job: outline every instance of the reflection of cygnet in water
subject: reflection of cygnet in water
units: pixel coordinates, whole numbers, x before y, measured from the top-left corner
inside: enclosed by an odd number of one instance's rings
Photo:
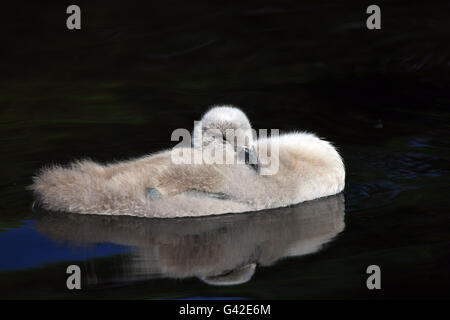
[[[339,193],[343,190],[345,181],[345,169],[341,158],[335,148],[328,142],[312,134],[298,132],[267,138],[261,137],[255,142],[251,134],[244,134],[252,129],[249,121],[241,110],[227,106],[211,108],[194,128],[193,148],[177,148],[133,160],[104,165],[86,160],[75,162],[66,167],[57,166],[45,169],[35,177],[31,187],[43,208],[49,210],[114,215],[128,215],[152,217],[176,217],[199,216],[237,212],[253,211],[286,206]],[[211,147],[220,154],[219,150],[224,150],[236,160],[244,158],[245,162],[221,163],[177,163],[173,161],[173,151],[191,153],[200,148]],[[236,138],[231,140],[227,134],[227,130],[235,130],[239,133]],[[266,169],[273,169],[272,174],[265,175]]]
[[[121,259],[121,265],[113,268],[118,270],[122,267],[119,274],[109,275],[112,279],[125,281],[163,277],[178,278],[197,277],[206,283],[214,285],[233,285],[246,282],[253,276],[256,266],[268,266],[285,257],[300,256],[315,252],[344,229],[344,201],[342,195],[337,195],[286,208],[240,215],[229,215],[183,219],[146,219],[122,216],[78,215],[74,214],[42,213],[36,225],[36,230],[53,239],[67,241],[73,244],[111,243],[135,247],[132,254]]]

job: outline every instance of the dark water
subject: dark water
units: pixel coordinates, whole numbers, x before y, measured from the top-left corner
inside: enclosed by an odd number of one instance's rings
[[[0,105],[1,174],[0,221],[0,298],[184,298],[207,297],[263,298],[413,298],[449,297],[450,279],[449,123],[450,89],[449,1],[382,1],[382,31],[365,30],[366,4],[351,0],[345,3],[306,1],[259,2],[223,5],[174,1],[144,5],[137,2],[78,1],[82,11],[82,31],[68,31],[65,27],[65,5],[48,2],[10,5],[1,20]],[[278,128],[282,131],[307,130],[333,141],[343,156],[347,170],[345,194],[285,208],[245,214],[189,219],[160,220],[41,212],[31,210],[32,195],[26,189],[33,174],[43,166],[88,157],[100,161],[123,160],[175,145],[169,138],[175,128],[190,128],[210,104],[231,103],[242,107],[256,128]],[[66,289],[66,267],[72,263],[81,266],[83,277],[82,290],[73,292]],[[366,267],[373,264],[381,266],[382,290],[369,292],[366,287]]]

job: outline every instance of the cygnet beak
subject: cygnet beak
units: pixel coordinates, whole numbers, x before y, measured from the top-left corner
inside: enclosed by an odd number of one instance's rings
[[[259,172],[259,163],[256,152],[255,152],[254,148],[240,147],[237,148],[238,158],[245,161],[245,164],[251,166],[255,171]]]

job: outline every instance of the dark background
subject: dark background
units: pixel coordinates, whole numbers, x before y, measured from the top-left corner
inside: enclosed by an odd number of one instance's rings
[[[450,26],[448,1],[393,1],[371,3],[355,1],[336,2],[320,1],[245,1],[239,2],[145,1],[10,2],[2,7],[0,23],[0,168],[1,172],[0,227],[2,231],[0,281],[10,297],[73,297],[58,286],[58,255],[48,264],[31,267],[18,261],[39,261],[26,253],[31,245],[13,232],[34,223],[35,215],[30,209],[32,195],[25,189],[34,173],[43,166],[88,157],[103,162],[134,157],[172,146],[170,135],[175,128],[191,128],[211,104],[235,104],[246,112],[255,128],[278,128],[282,131],[307,130],[331,140],[341,152],[347,168],[346,197],[346,231],[325,250],[307,257],[286,260],[268,268],[262,268],[247,285],[225,288],[209,287],[194,280],[158,280],[159,290],[149,290],[146,283],[108,291],[100,288],[85,291],[86,296],[143,297],[235,296],[261,298],[365,298],[448,297],[450,256],[449,180]],[[382,292],[370,293],[365,289],[365,265],[380,264],[385,272]],[[80,5],[82,30],[72,31],[66,28],[66,7],[71,4]],[[366,9],[372,3],[381,6],[382,30],[366,29]]]

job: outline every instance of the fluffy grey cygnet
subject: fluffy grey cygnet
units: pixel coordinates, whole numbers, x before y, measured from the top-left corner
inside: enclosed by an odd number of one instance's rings
[[[230,106],[216,106],[206,112],[193,131],[193,148],[181,148],[181,151],[191,151],[206,147],[221,148],[238,159],[244,156],[245,161],[221,164],[177,164],[172,161],[172,150],[167,150],[140,158],[113,164],[102,165],[89,160],[77,161],[65,166],[55,166],[44,169],[35,177],[31,187],[42,207],[48,210],[64,211],[91,214],[129,215],[151,217],[176,217],[199,216],[259,210],[286,206],[339,193],[345,188],[345,171],[342,159],[334,147],[328,142],[310,133],[296,132],[255,140],[251,133],[251,125],[245,114],[237,108]],[[277,171],[273,174],[265,176],[262,172],[273,165],[275,160]],[[227,133],[230,128],[237,133],[233,141],[229,140]],[[277,149],[279,156],[273,157]]]

